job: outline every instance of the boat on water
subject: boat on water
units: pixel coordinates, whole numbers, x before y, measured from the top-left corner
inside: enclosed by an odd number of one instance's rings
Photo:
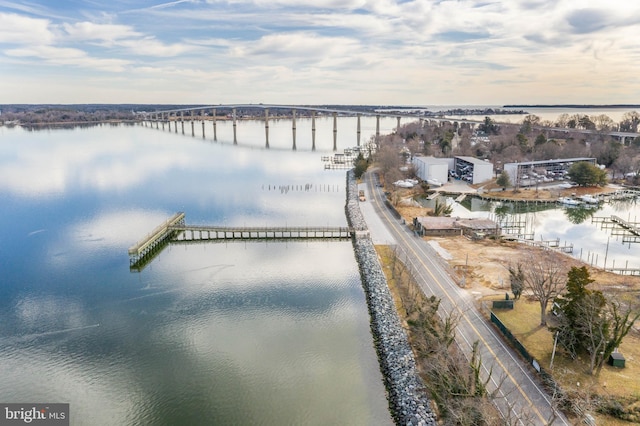
[[[581,204],[580,201],[574,199],[569,197],[562,197],[558,199],[558,202],[561,204],[569,206],[576,206]]]
[[[588,204],[598,204],[599,202],[599,201],[596,197],[586,194],[588,195],[583,195],[579,197],[582,201]]]

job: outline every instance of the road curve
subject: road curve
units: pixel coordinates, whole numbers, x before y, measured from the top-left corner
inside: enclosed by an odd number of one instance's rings
[[[509,424],[532,425],[571,425],[561,413],[554,412],[550,398],[532,375],[530,368],[513,350],[506,345],[493,327],[480,313],[471,295],[456,284],[440,263],[442,261],[434,249],[421,238],[415,236],[407,226],[393,216],[385,205],[383,190],[377,186],[370,172],[364,176],[370,198],[364,203],[371,203],[374,210],[383,221],[402,253],[403,260],[412,270],[416,279],[426,296],[434,295],[441,299],[441,315],[445,315],[452,311],[457,311],[460,317],[456,333],[456,342],[469,359],[473,345],[477,340],[479,352],[482,358],[484,381],[491,375],[488,389],[490,393],[497,390],[495,404]]]

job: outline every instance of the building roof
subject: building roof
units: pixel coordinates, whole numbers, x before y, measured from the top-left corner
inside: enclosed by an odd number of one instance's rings
[[[454,158],[463,160],[464,161],[477,165],[488,165],[492,166],[494,165],[490,162],[486,161],[473,157],[465,156],[458,156],[454,157]]]
[[[416,217],[417,221],[421,224],[422,228],[429,230],[456,229],[455,223],[458,218],[442,216],[434,217],[436,216],[424,216],[422,217]]]
[[[448,165],[448,162],[446,158],[442,158],[430,156],[416,156],[413,158],[427,164],[444,165]]]
[[[509,165],[512,166],[516,165],[525,166],[533,165],[548,164],[562,163],[575,162],[587,161],[591,162],[595,162],[596,158],[579,157],[581,158],[567,158],[563,159],[543,160],[524,162],[506,163],[505,166]]]
[[[498,227],[497,223],[489,219],[477,218],[473,218],[471,219],[460,219],[457,221],[458,225],[462,227],[467,228],[478,231],[489,230],[494,230]]]

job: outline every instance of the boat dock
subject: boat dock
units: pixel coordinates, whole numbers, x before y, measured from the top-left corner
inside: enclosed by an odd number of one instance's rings
[[[628,222],[617,216],[613,215],[612,215],[610,219],[613,222],[617,224],[628,231],[637,236],[640,236],[640,227],[639,229],[636,223]]]
[[[525,239],[518,239],[517,241],[523,244],[540,248],[546,250],[551,250],[558,251],[564,253],[573,253],[574,247],[572,243],[561,246],[559,240],[536,241]]]
[[[601,229],[611,229],[611,236],[622,237],[623,243],[640,243],[640,228],[639,223],[623,219],[618,216],[613,215],[609,217],[593,217],[592,222],[600,225]]]

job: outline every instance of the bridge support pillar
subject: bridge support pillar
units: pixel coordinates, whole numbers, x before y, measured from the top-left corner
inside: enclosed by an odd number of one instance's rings
[[[163,112],[161,115],[162,130],[164,131],[165,129],[165,116]]]
[[[292,132],[293,144],[292,148],[295,152],[296,148],[296,111],[294,108],[292,111]]]
[[[361,130],[361,114],[357,114],[357,144],[358,148],[360,146]]]
[[[398,133],[400,129],[400,125],[401,117],[399,116],[397,116],[397,122],[396,133]]]
[[[174,121],[175,133],[178,133],[178,119],[177,115],[178,114],[174,115]]]
[[[217,137],[216,120],[216,113],[217,113],[215,108],[213,108],[212,111],[212,115],[213,131],[213,135],[214,141],[217,141]]]
[[[233,108],[232,111],[233,131],[233,143],[236,144],[237,144],[237,134],[236,129],[237,131],[236,112],[236,108]]]
[[[376,134],[375,132],[376,140],[380,135],[380,116],[378,113],[376,116]]]
[[[184,133],[184,113],[182,110],[180,113],[181,129],[183,135]]]
[[[204,110],[201,110],[200,113],[201,122],[202,130],[202,138],[205,139],[205,119]]]
[[[269,148],[269,109],[267,108],[265,108],[265,147],[268,148]]]
[[[191,123],[192,137],[196,136],[195,135],[194,122],[195,124],[194,110],[191,110]]]
[[[316,148],[315,145],[316,125],[315,120],[316,115],[316,111],[311,111],[312,117],[312,123],[311,121],[312,129],[312,151],[315,151]]]
[[[333,112],[333,151],[337,151],[337,113],[335,112]]]

